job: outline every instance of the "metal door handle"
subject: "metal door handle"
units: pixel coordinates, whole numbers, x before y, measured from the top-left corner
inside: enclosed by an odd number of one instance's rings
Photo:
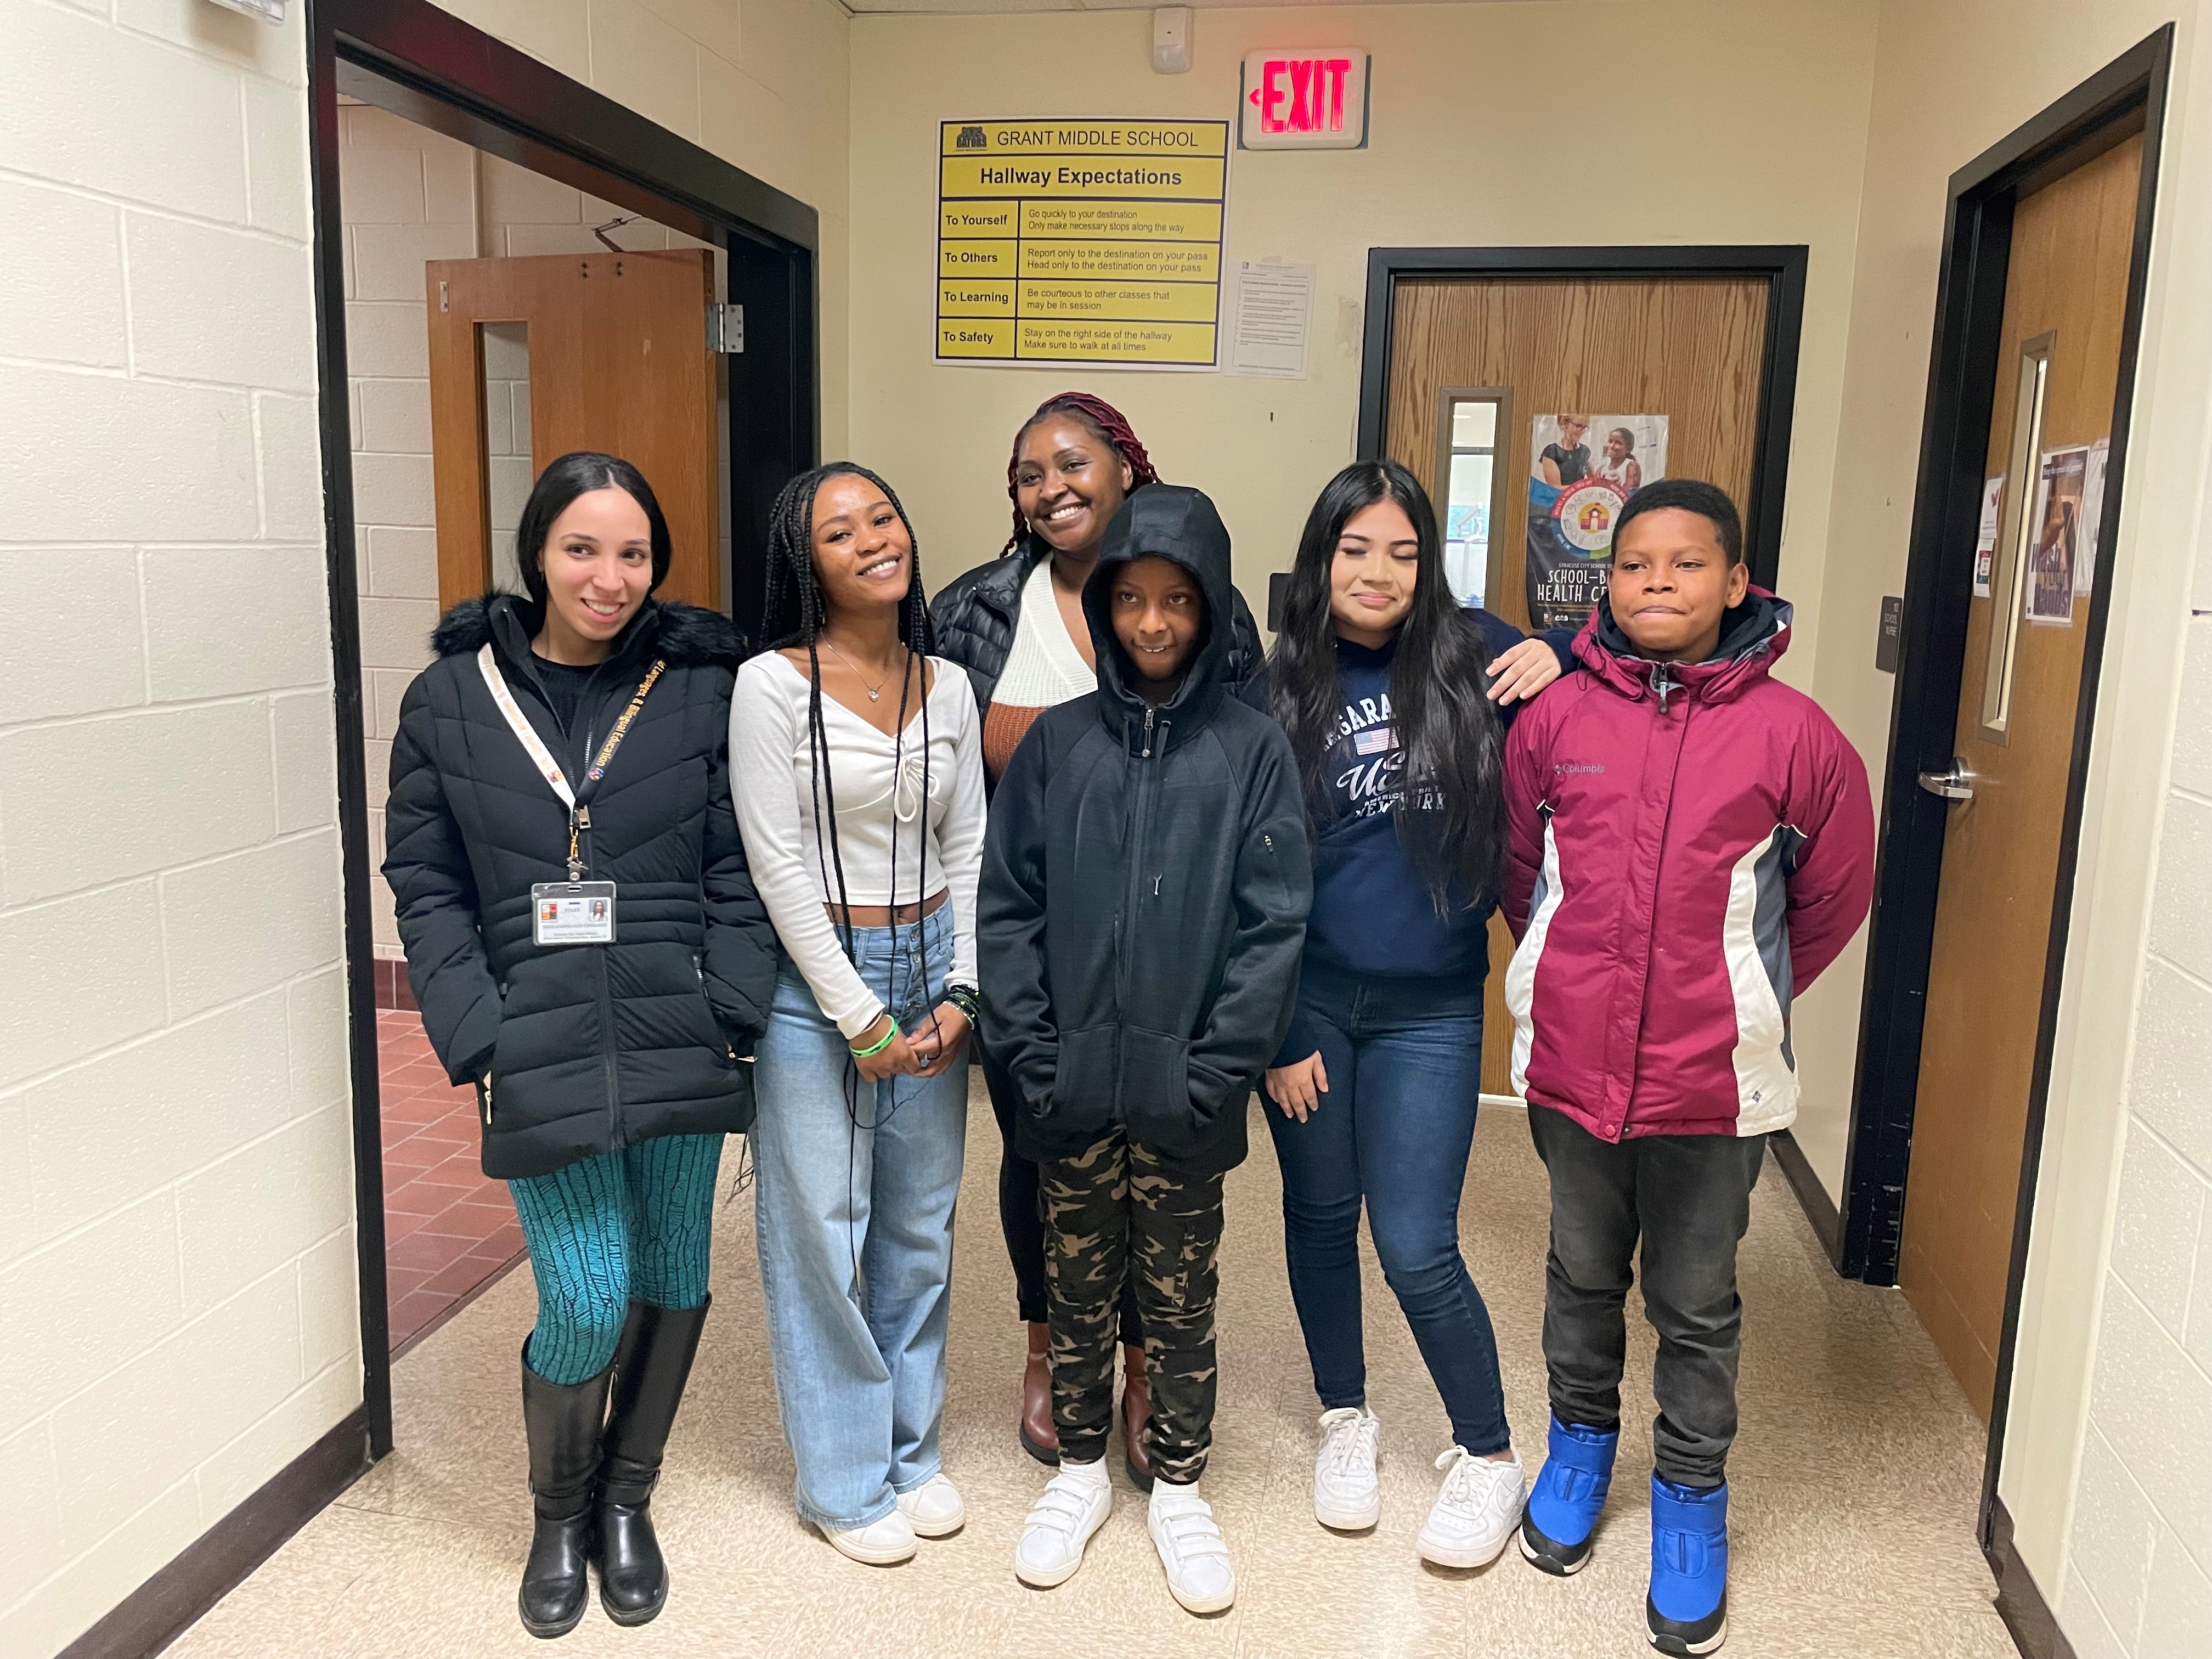
[[[1962,758],[1955,757],[1948,771],[1938,773],[1922,771],[1917,775],[1918,787],[1932,794],[1950,800],[1966,800],[1973,799],[1975,792],[1972,781],[1972,775],[1967,769]]]

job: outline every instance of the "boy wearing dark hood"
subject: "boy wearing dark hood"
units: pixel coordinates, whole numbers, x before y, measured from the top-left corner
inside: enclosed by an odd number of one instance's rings
[[[1058,1472],[1029,1517],[1015,1559],[1023,1582],[1048,1588],[1071,1578],[1112,1503],[1104,1459],[1112,1419],[1116,1304],[1124,1274],[1134,1274],[1152,1379],[1150,1528],[1174,1597],[1194,1613],[1224,1609],[1235,1600],[1234,1567],[1198,1483],[1207,1457],[1216,1388],[1214,1320],[1224,1175],[1246,1156],[1246,1102],[1288,1025],[1310,894],[1310,860],[1293,755],[1279,726],[1225,694],[1218,672],[1233,613],[1229,538],[1210,500],[1197,490],[1157,483],[1133,493],[1114,517],[1083,599],[1098,663],[1098,690],[1042,713],[1014,755],[994,796],[978,902],[984,1039],[1023,1091],[1018,1148],[1042,1165]]]

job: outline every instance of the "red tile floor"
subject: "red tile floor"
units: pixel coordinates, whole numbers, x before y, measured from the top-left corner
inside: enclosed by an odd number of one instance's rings
[[[506,1185],[481,1175],[475,1091],[449,1086],[415,1012],[380,1009],[378,1018],[382,1108],[390,1340],[395,1351],[430,1328],[524,1253],[523,1237]]]

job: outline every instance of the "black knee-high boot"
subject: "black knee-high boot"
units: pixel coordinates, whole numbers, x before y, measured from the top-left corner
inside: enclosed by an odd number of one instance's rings
[[[565,1635],[579,1623],[588,1600],[587,1564],[591,1556],[594,1490],[600,1462],[600,1442],[613,1367],[572,1386],[552,1383],[531,1369],[526,1341],[520,1373],[536,1528],[517,1600],[521,1622],[532,1636],[547,1638]]]
[[[666,1601],[668,1577],[648,1508],[661,1468],[664,1452],[693,1362],[708,1306],[676,1310],[632,1302],[616,1360],[612,1404],[605,1434],[597,1510],[596,1555],[603,1607],[615,1624],[639,1626],[656,1617]]]

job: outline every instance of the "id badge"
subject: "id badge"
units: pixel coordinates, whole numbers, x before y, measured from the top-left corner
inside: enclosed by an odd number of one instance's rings
[[[538,945],[606,945],[615,941],[616,885],[612,882],[580,881],[537,884],[532,887],[533,910],[533,941]]]

